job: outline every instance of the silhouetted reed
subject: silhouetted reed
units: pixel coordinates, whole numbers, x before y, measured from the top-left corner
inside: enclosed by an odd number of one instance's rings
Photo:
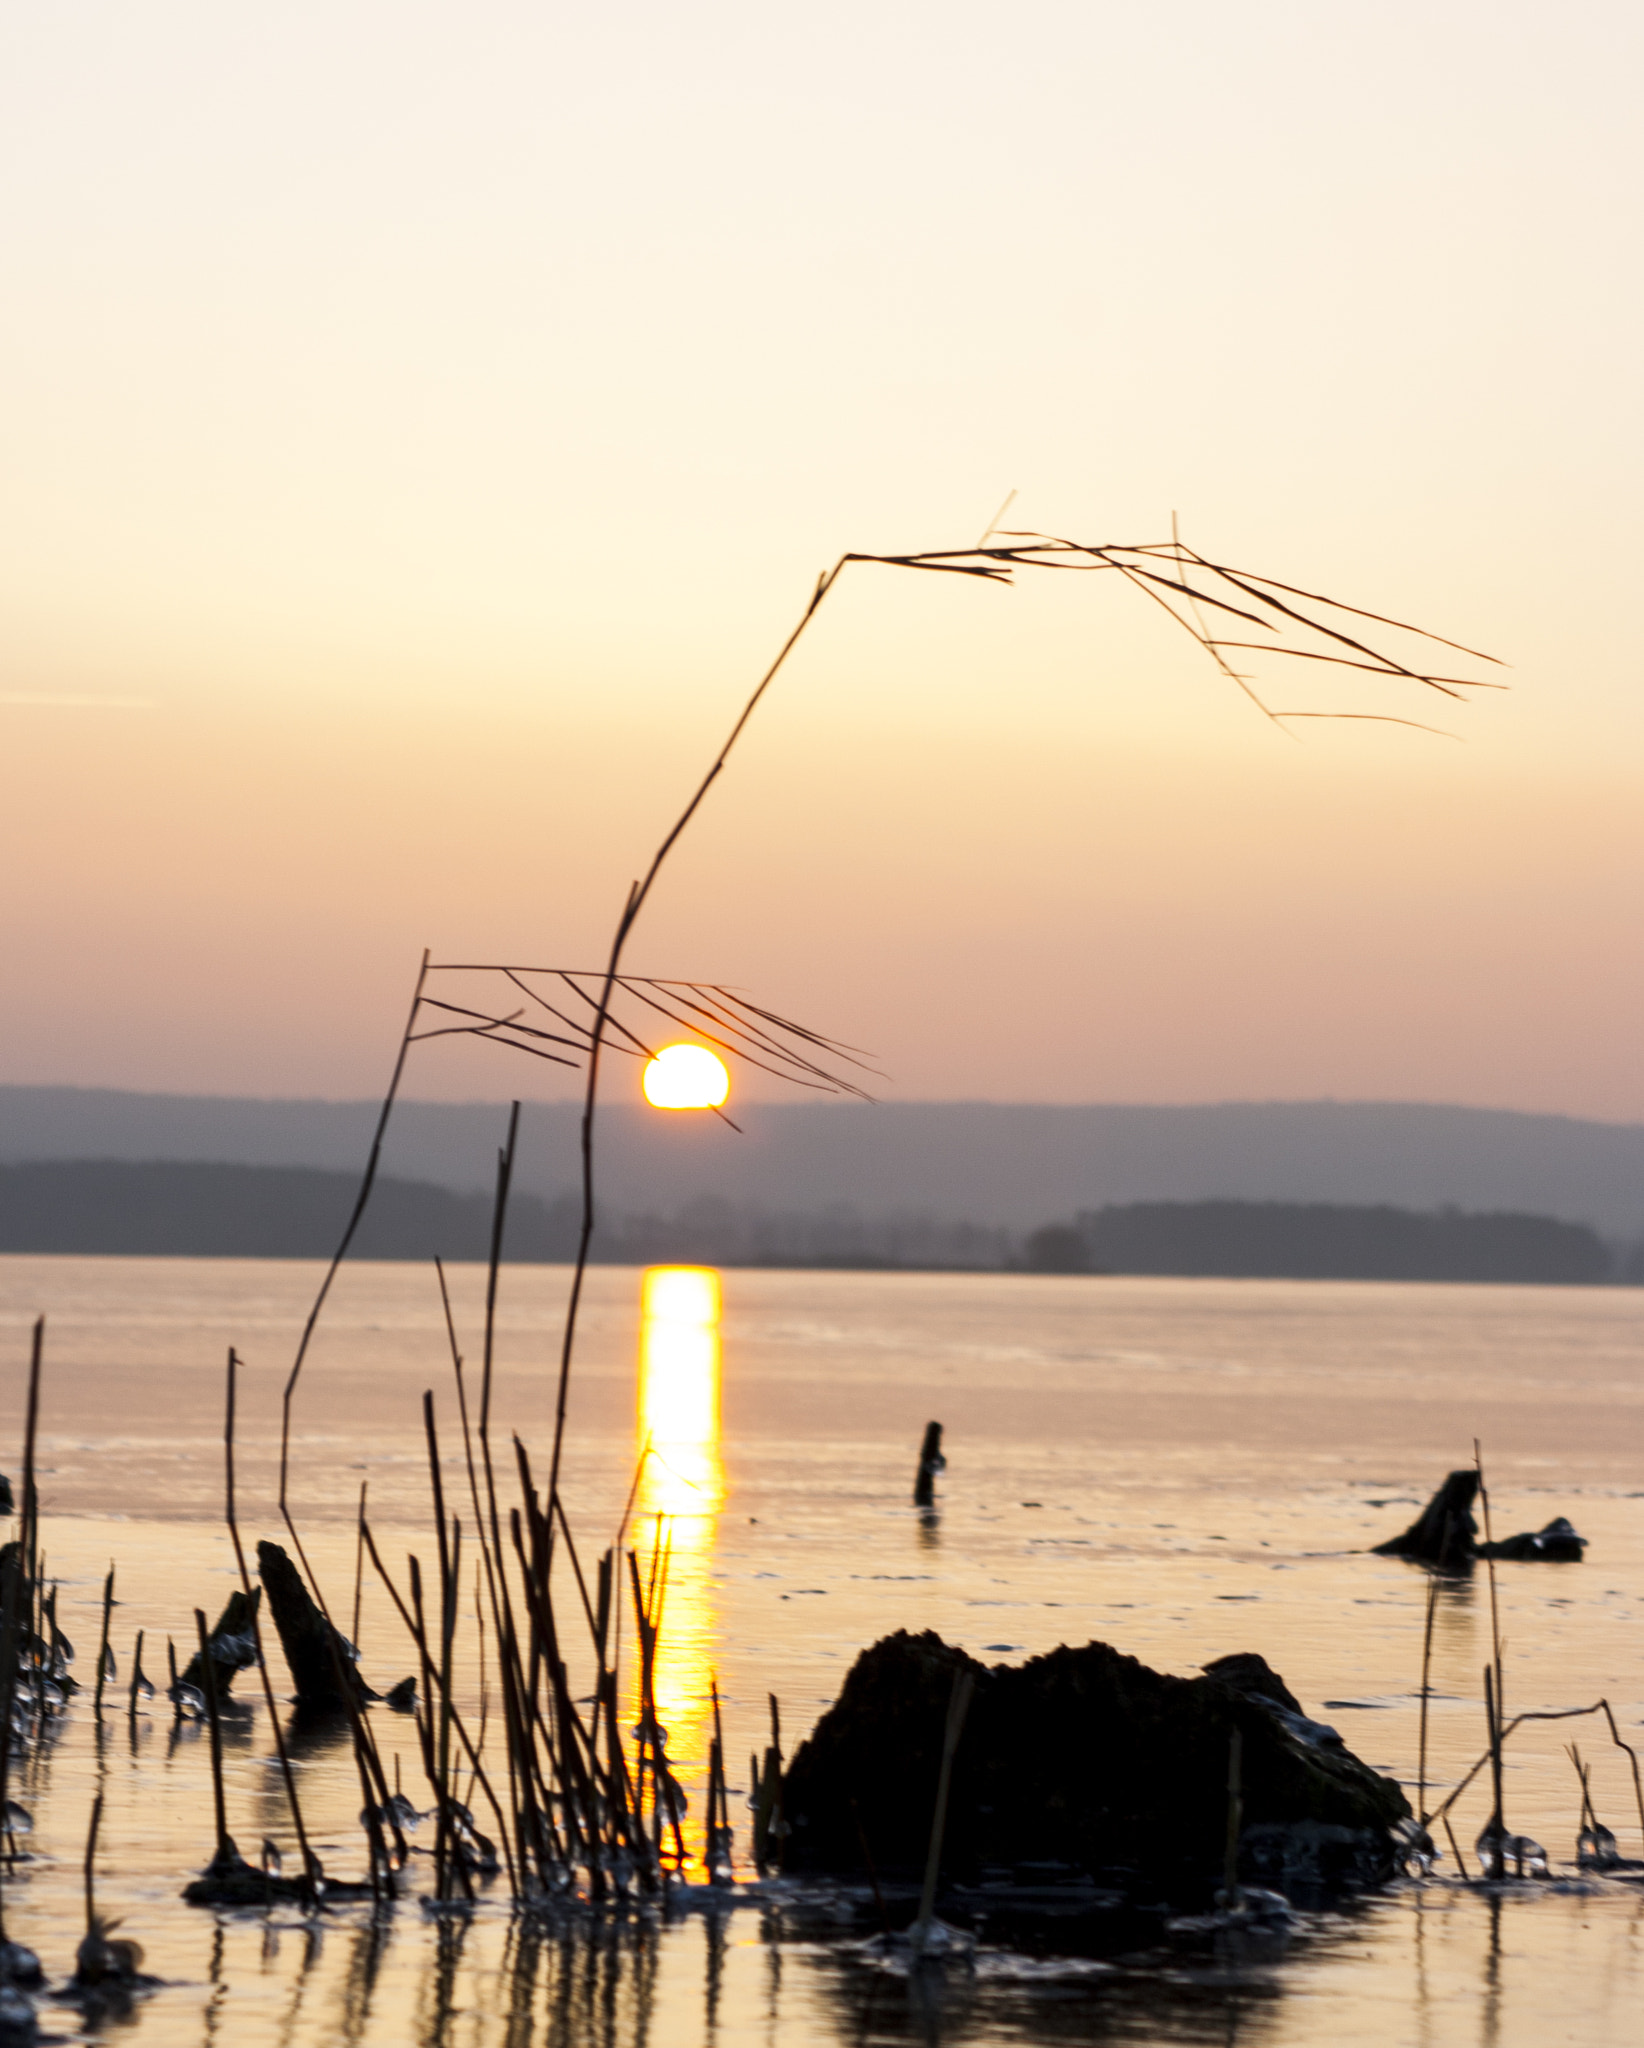
[[[1361,636],[1360,622],[1485,661],[1495,661],[1452,640],[1285,582],[1212,560],[1183,542],[1173,520],[1169,542],[1094,545],[1033,532],[989,532],[975,547],[893,554],[848,551],[820,576],[799,617],[750,694],[704,774],[623,901],[603,968],[586,970],[490,963],[432,963],[425,951],[355,1204],[304,1325],[282,1399],[279,1506],[309,1578],[289,1499],[291,1408],[318,1319],[368,1202],[411,1045],[447,1035],[481,1038],[585,1074],[580,1140],[581,1217],[560,1349],[553,1443],[546,1490],[550,1548],[558,1515],[567,1397],[585,1277],[596,1217],[594,1132],[601,1061],[607,1048],[649,1059],[648,1013],[691,1032],[736,1061],[806,1088],[860,1096],[864,1091],[840,1066],[867,1071],[860,1052],[752,1002],[721,984],[627,976],[622,965],[627,945],[662,868],[705,800],[767,692],[847,568],[856,565],[918,571],[1007,584],[1028,570],[1115,574],[1156,603],[1276,725],[1300,717],[1336,716],[1418,724],[1388,712],[1321,713],[1275,709],[1255,690],[1252,676],[1228,657],[1258,650],[1425,688],[1455,700],[1480,682],[1413,665]],[[470,974],[501,980],[525,1003],[481,1009],[428,991],[433,974]],[[1223,619],[1268,636],[1263,641],[1224,637]]]
[[[414,1723],[421,1766],[434,1802],[433,1902],[461,1907],[495,1874],[519,1904],[541,1912],[573,1897],[619,1904],[687,1877],[682,1793],[657,1712],[656,1674],[665,1625],[671,1546],[666,1518],[657,1517],[647,1557],[629,1537],[632,1491],[614,1539],[584,1570],[562,1496],[569,1391],[596,1218],[596,1116],[604,1055],[650,1060],[662,1028],[686,1031],[736,1065],[811,1091],[866,1099],[867,1056],[718,982],[628,974],[624,955],[660,873],[797,644],[849,566],[874,566],[1004,583],[1029,570],[1111,573],[1161,607],[1274,724],[1321,715],[1419,723],[1392,713],[1276,710],[1258,691],[1242,655],[1255,649],[1459,698],[1476,683],[1408,663],[1379,645],[1384,630],[1470,652],[1383,616],[1206,558],[1181,541],[1093,546],[1042,534],[990,532],[977,547],[903,554],[844,553],[824,574],[679,814],[628,891],[600,967],[422,960],[353,1206],[305,1317],[281,1397],[277,1507],[321,1616],[358,1770],[371,1893],[391,1900],[416,1814],[396,1782],[392,1793],[353,1672],[367,1558],[416,1653]],[[433,1538],[429,1569],[412,1553],[401,1590],[379,1551],[362,1485],[357,1516],[352,1640],[338,1632],[294,1516],[293,1413],[315,1333],[370,1201],[412,1046],[449,1037],[478,1040],[582,1073],[579,1231],[558,1347],[551,1448],[540,1488],[525,1443],[512,1437],[514,1499],[505,1503],[492,1440],[498,1297],[520,1120],[516,1101],[497,1162],[477,1412],[471,1416],[461,1347],[442,1268],[437,1274],[452,1360],[468,1504],[446,1500],[434,1392],[422,1396]],[[43,1683],[61,1642],[41,1581],[33,1458],[43,1326],[36,1326],[25,1445],[21,1532],[0,1605],[0,1799],[21,1676]],[[237,1520],[235,1485],[236,1352],[228,1352],[224,1509],[301,1869],[288,1888],[315,1905],[329,1887],[304,1821]],[[784,1835],[782,1734],[773,1695],[770,1740],[752,1780],[754,1856],[761,1870],[780,1868]],[[730,1874],[732,1841],[717,1683],[714,1687],[703,1862],[712,1881]],[[230,1835],[221,1757],[221,1700],[203,1613],[196,1611],[204,1710],[211,1732],[217,1862],[244,1870]],[[475,1557],[479,1725],[471,1732],[459,1701],[466,1555]],[[621,1708],[623,1595],[632,1612],[635,1716],[627,1733]],[[942,1838],[939,1800],[921,1920],[929,1925]],[[966,1700],[956,1694],[943,1753],[944,1787]],[[493,1699],[503,1764],[488,1770],[484,1756]],[[143,1679],[138,1635],[128,1706],[133,1728]],[[97,1701],[106,1661],[112,1571],[106,1589]],[[1492,1704],[1492,1754],[1523,1719],[1503,1728]],[[494,1843],[474,1817],[479,1798],[497,1831]],[[1500,1701],[1499,1630],[1491,1699]]]

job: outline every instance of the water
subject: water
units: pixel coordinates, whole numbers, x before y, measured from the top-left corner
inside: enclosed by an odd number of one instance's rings
[[[778,1694],[789,1747],[833,1697],[856,1649],[893,1627],[933,1628],[993,1663],[1095,1636],[1184,1674],[1228,1650],[1257,1649],[1368,1762],[1413,1781],[1424,1577],[1362,1550],[1406,1524],[1442,1474],[1483,1438],[1498,1535],[1567,1513],[1592,1544],[1586,1564],[1499,1569],[1509,1712],[1609,1700],[1629,1741],[1644,1718],[1644,1296],[1635,1291],[727,1272],[721,1310],[702,1276],[658,1282],[646,1316],[638,1272],[595,1272],[566,1453],[572,1516],[587,1551],[612,1541],[642,1443],[641,1532],[662,1512],[675,1533],[659,1705],[699,1817],[709,1673],[718,1676],[735,1787]],[[205,1738],[158,1702],[130,1730],[121,1706],[98,1735],[83,1695],[15,1793],[38,1820],[6,1899],[7,1927],[63,1975],[82,1924],[79,1865],[93,1792],[106,1794],[97,1890],[164,1982],[117,2031],[156,2043],[646,2043],[1071,2042],[1604,2043],[1635,2039],[1644,1979],[1644,1901],[1633,1886],[1566,1879],[1493,1898],[1449,1884],[1400,1888],[1277,1943],[1241,1942],[1100,1968],[985,1953],[977,1969],[910,1986],[867,1960],[815,1904],[688,1910],[669,1923],[538,1939],[499,1908],[437,1928],[409,1901],[382,1927],[350,1907],[308,1925],[294,1912],[216,1920],[176,1897],[211,1848]],[[0,1444],[17,1442],[29,1320],[49,1314],[40,1460],[44,1542],[83,1683],[94,1675],[101,1576],[115,1560],[120,1699],[139,1626],[151,1676],[230,1590],[232,1560],[221,1524],[223,1355],[241,1350],[240,1509],[246,1537],[271,1533],[281,1387],[317,1272],[302,1263],[0,1259]],[[453,1499],[462,1487],[452,1375],[432,1274],[402,1265],[346,1268],[293,1409],[295,1510],[335,1606],[353,1608],[353,1513],[362,1481],[390,1569],[430,1547],[420,1391],[435,1388]],[[1526,1727],[1508,1748],[1507,1819],[1570,1868],[1579,1820],[1571,1734],[1592,1766],[1595,1807],[1628,1854],[1643,1849],[1626,1761],[1589,1720]],[[547,1461],[563,1271],[529,1268],[506,1276],[493,1416]],[[1489,1598],[1484,1575],[1442,1595],[1435,1636],[1430,1777],[1450,1784],[1480,1750]],[[264,1715],[251,1706],[229,1733],[229,1826],[252,1854],[266,1833],[292,1851]],[[324,1743],[298,1758],[306,1810],[330,1866],[363,1865],[351,1755]],[[413,1667],[387,1597],[367,1583],[359,1626],[365,1671],[381,1689]],[[921,1431],[942,1420],[949,1462],[934,1519],[906,1505]],[[477,1359],[483,1275],[452,1273],[460,1343]],[[411,1726],[377,1709],[379,1740],[420,1790]],[[1486,1814],[1481,1784],[1462,1799],[1456,1832],[1467,1851]]]

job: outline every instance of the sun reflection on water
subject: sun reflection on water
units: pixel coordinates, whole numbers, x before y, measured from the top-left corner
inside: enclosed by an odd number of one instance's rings
[[[659,1540],[664,1555],[662,1624],[655,1678],[658,1716],[668,1733],[669,1759],[690,1784],[692,1836],[698,1834],[711,1711],[709,1697],[718,1619],[712,1595],[713,1550],[717,1517],[725,1492],[720,1448],[720,1274],[710,1267],[653,1267],[643,1274],[637,1398],[637,1437],[642,1466],[635,1506],[635,1538],[644,1579],[650,1575],[648,1554]]]

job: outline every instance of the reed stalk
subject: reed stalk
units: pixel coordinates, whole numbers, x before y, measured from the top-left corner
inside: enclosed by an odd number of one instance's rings
[[[1559,1721],[1603,1713],[1609,1723],[1615,1743],[1632,1757],[1635,1753],[1616,1733],[1613,1714],[1606,1699],[1587,1706],[1562,1709],[1523,1711],[1497,1729],[1494,1718],[1492,1697],[1490,1704],[1491,1741],[1466,1773],[1434,1811],[1432,1818],[1438,1821],[1450,1812],[1485,1767],[1494,1767],[1500,1750],[1519,1727],[1532,1722]],[[1636,1784],[1636,1757],[1634,1761]]]
[[[29,1604],[28,1611],[29,1626],[32,1633],[40,1635],[35,1603],[41,1595],[38,1550],[38,1497],[35,1476],[36,1446],[44,1335],[46,1319],[42,1314],[35,1321],[32,1334],[23,1452],[22,1490],[23,1508],[20,1552]]]
[[[103,1698],[110,1660],[109,1639],[115,1580],[115,1567],[112,1560],[105,1579],[102,1603],[101,1625],[94,1696],[94,1717],[100,1724],[102,1717]]]
[[[260,1620],[237,1522],[234,1455],[236,1408],[236,1380],[239,1363],[236,1351],[230,1347],[227,1360],[224,1435],[225,1467],[225,1517],[247,1606],[260,1679],[283,1784],[300,1852],[304,1884],[312,1900],[317,1901],[323,1880],[323,1870],[311,1846],[303,1818],[295,1780],[261,1636]],[[285,1451],[282,1444],[282,1479]]]
[[[215,1671],[204,1610],[195,1609],[195,1614],[203,1690],[209,1727],[210,1753],[216,1835],[216,1861],[225,1868],[234,1856],[234,1845],[227,1828],[220,1717]]]
[[[329,1263],[300,1335],[297,1350],[282,1396],[278,1505],[283,1519],[301,1558],[301,1545],[288,1503],[292,1404],[312,1339],[333,1285],[366,1210],[374,1186],[390,1116],[402,1078],[429,965],[429,955],[425,949],[407,1020],[369,1150],[361,1184],[338,1246]],[[312,1585],[315,1579],[304,1558],[304,1570]]]
[[[508,1863],[510,1885],[516,1897],[521,1896],[521,1888],[510,1851],[508,1822],[466,1730],[460,1711],[453,1704],[451,1710],[453,1730],[466,1755],[496,1819],[504,1855]],[[417,1650],[421,1667],[427,1672],[432,1669],[425,1632],[419,1619],[404,1601],[382,1561],[368,1524],[365,1535],[368,1556]]]
[[[1475,1438],[1475,1465],[1478,1473],[1480,1502],[1485,1525],[1486,1557],[1489,1590],[1494,1680],[1495,1715],[1498,1726],[1505,1713],[1502,1642],[1500,1633],[1497,1578],[1493,1550],[1493,1538],[1489,1494],[1485,1479],[1479,1442]]]
[[[355,1576],[352,1621],[349,1639],[357,1651],[361,1642],[361,1630],[364,1556],[363,1531],[367,1511],[368,1481],[362,1481],[358,1506]]]
[[[540,1501],[516,1439],[522,1496],[505,1541],[491,1443],[498,1288],[520,1113],[515,1101],[499,1159],[487,1275],[483,1361],[476,1430],[471,1430],[462,1365],[442,1267],[438,1273],[453,1356],[481,1584],[492,1620],[488,1647],[479,1613],[483,1742],[489,1698],[484,1670],[493,1659],[508,1777],[506,1821],[452,1699],[463,1527],[444,1501],[431,1394],[425,1400],[439,1572],[438,1615],[425,1614],[421,1564],[411,1559],[411,1604],[399,1600],[371,1541],[362,1485],[356,1539],[353,1640],[358,1642],[367,1550],[418,1650],[423,1694],[417,1730],[440,1809],[436,1888],[447,1897],[453,1868],[467,1882],[452,1816],[459,1773],[454,1738],[495,1808],[516,1897],[556,1890],[585,1862],[594,1892],[623,1858],[642,1884],[655,1883],[669,1824],[680,1870],[686,1861],[675,1788],[655,1712],[655,1671],[671,1553],[660,1518],[646,1580],[627,1541],[632,1495],[615,1545],[600,1561],[596,1600],[581,1569],[561,1494],[569,1389],[596,1217],[595,1134],[603,1052],[649,1057],[647,1016],[678,1022],[745,1063],[808,1087],[862,1094],[837,1065],[863,1066],[856,1052],[719,986],[625,974],[624,953],[663,868],[722,773],[754,713],[848,566],[873,565],[1005,583],[1029,568],[1114,572],[1161,607],[1275,723],[1297,715],[1270,709],[1227,655],[1256,643],[1218,636],[1259,626],[1281,651],[1429,688],[1455,700],[1470,683],[1414,668],[1365,641],[1370,628],[1415,628],[1204,557],[1181,542],[1096,547],[1039,534],[989,534],[977,547],[897,555],[846,552],[825,573],[643,872],[629,887],[601,969],[590,971],[422,960],[354,1204],[305,1320],[281,1399],[278,1503],[298,1561],[329,1627],[331,1613],[296,1526],[291,1503],[293,1406],[316,1329],[371,1197],[412,1044],[443,1035],[479,1036],[560,1065],[583,1064],[578,1242],[560,1338],[548,1480]],[[552,1576],[560,1543],[571,1562],[595,1661],[592,1714],[585,1726],[572,1698]],[[638,1637],[639,1732],[631,1770],[617,1721],[617,1671],[622,1655],[622,1605],[615,1582],[625,1553]],[[532,1007],[488,1011],[431,992],[431,975],[476,971],[501,978]],[[773,1699],[773,1736],[759,1784],[755,1847],[762,1864],[781,1843],[781,1742]],[[320,1876],[305,1834],[258,1631],[258,1663],[309,1884]],[[351,1718],[362,1785],[387,1793],[380,1757],[357,1703]],[[248,1600],[251,1591],[233,1509],[234,1353],[230,1352],[227,1451],[229,1528]],[[25,1555],[31,1599],[39,1588],[31,1458],[25,1474]],[[710,1827],[728,1828],[721,1735],[710,1774]],[[1427,1667],[1424,1657],[1422,1790],[1424,1798]],[[1496,1630],[1495,1695],[1500,1700],[1500,1629]]]
[[[1500,1842],[1505,1833],[1502,1777],[1503,1765],[1502,1752],[1503,1748],[1502,1727],[1494,1684],[1493,1666],[1486,1665],[1484,1669],[1484,1698],[1489,1740],[1489,1755],[1491,1774],[1492,1808],[1487,1831],[1495,1840],[1500,1859]]]
[[[1636,1750],[1620,1737],[1613,1713],[1607,1700],[1601,1700],[1598,1704],[1605,1715],[1613,1743],[1625,1752],[1629,1760],[1639,1818],[1641,1836],[1644,1836],[1644,1783],[1641,1779],[1639,1762]]]
[[[974,1688],[974,1672],[963,1667],[955,1672],[946,1718],[932,1822],[918,1916],[910,1935],[915,1955],[924,1953],[932,1928],[951,1783],[952,1766]]]
[[[142,1649],[145,1638],[144,1631],[139,1629],[135,1638],[130,1683],[128,1693],[128,1720],[134,1732],[137,1712],[137,1703],[141,1687],[146,1681],[142,1666]]]
[[[22,1672],[24,1637],[39,1634],[34,1625],[33,1545],[37,1500],[34,1477],[45,1320],[43,1315],[36,1319],[32,1333],[23,1445],[22,1492],[23,1513],[17,1547],[4,1575],[3,1595],[0,1599],[0,1811],[10,1797],[11,1760],[18,1739],[15,1723],[19,1679]]]
[[[1421,1673],[1418,1744],[1418,1830],[1426,1836],[1429,1819],[1426,1806],[1426,1788],[1430,1687],[1430,1667],[1437,1595],[1437,1578],[1429,1573],[1427,1591]]]

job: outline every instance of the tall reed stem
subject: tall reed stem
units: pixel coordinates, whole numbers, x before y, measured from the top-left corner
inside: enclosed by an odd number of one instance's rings
[[[322,1877],[321,1865],[309,1842],[263,1644],[259,1616],[237,1523],[234,1452],[236,1407],[236,1379],[239,1362],[235,1349],[228,1351],[224,1435],[225,1461],[225,1516],[249,1614],[257,1664],[284,1788],[300,1851],[304,1881],[312,1897],[317,1897]]]

